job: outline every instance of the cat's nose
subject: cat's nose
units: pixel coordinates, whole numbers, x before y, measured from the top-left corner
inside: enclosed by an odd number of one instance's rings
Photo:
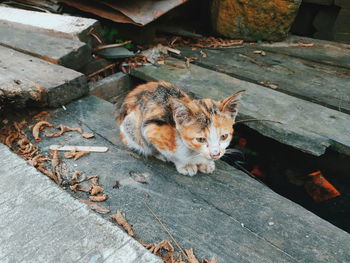
[[[216,154],[210,154],[210,157],[213,159],[218,159],[220,156],[220,152]]]

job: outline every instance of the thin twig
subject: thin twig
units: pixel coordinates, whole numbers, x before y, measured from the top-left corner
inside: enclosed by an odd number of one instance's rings
[[[94,30],[94,27],[92,27],[87,34],[92,36],[93,37],[101,44],[103,44],[103,41],[95,34],[91,32]]]
[[[184,256],[187,260],[188,259],[187,255],[178,243],[170,232],[167,227],[155,213],[150,207],[147,202],[143,200],[144,203],[147,208],[157,220],[163,228],[173,241]]]
[[[99,70],[88,75],[87,78],[91,78],[107,70],[115,67],[116,65],[116,63],[112,63],[114,64],[111,64]]]
[[[126,44],[131,43],[131,40],[127,40],[129,41],[125,41],[121,43],[112,44],[104,45],[97,46],[94,50],[95,51],[96,51],[108,48],[115,47],[124,46]]]
[[[255,121],[266,121],[273,122],[281,124],[285,124],[284,122],[268,119],[257,119],[253,118],[251,119],[239,120],[234,123],[234,125],[238,123],[248,122]]]

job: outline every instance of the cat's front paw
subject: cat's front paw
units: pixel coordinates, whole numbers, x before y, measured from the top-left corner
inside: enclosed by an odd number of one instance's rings
[[[192,176],[196,174],[198,170],[197,167],[197,165],[193,164],[189,164],[185,166],[180,166],[176,165],[177,171],[182,174],[185,175],[187,175]]]
[[[215,165],[214,161],[211,161],[211,162],[199,164],[196,166],[198,166],[198,170],[202,173],[204,173],[208,174],[213,173],[215,169]]]

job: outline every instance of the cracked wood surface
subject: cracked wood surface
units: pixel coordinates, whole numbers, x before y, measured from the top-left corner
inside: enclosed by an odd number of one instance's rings
[[[56,107],[62,105],[82,96],[88,92],[88,87],[86,83],[86,78],[83,74],[61,66],[53,64],[35,57],[30,56],[8,48],[0,46],[0,103],[6,103],[11,104],[16,108],[22,108],[30,105]]]
[[[100,183],[109,197],[102,205],[111,210],[121,209],[133,227],[136,234],[136,238],[145,242],[157,242],[169,238],[141,201],[146,200],[151,207],[167,226],[183,248],[193,247],[197,256],[209,258],[215,256],[219,262],[350,262],[350,238],[348,234],[292,202],[280,196],[251,178],[221,161],[217,162],[217,168],[214,174],[210,175],[199,174],[193,177],[184,176],[177,173],[172,164],[162,162],[153,158],[143,158],[125,148],[120,143],[113,114],[114,108],[112,104],[91,96],[65,106],[67,111],[60,109],[52,111],[53,117],[47,120],[56,125],[63,124],[75,127],[81,126],[85,132],[94,132],[96,137],[87,141],[77,134],[66,134],[62,137],[42,140],[39,145],[46,151],[51,144],[58,144],[63,141],[70,144],[79,145],[85,144],[110,147],[107,153],[93,153],[77,161],[65,160],[69,169],[82,171],[87,175],[100,174]],[[146,172],[150,174],[147,184],[136,183],[130,176],[130,171],[139,172]],[[120,184],[120,189],[113,189],[117,179]],[[107,219],[111,215],[104,215]]]

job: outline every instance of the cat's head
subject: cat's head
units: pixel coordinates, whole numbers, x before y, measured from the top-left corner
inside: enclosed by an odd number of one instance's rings
[[[210,99],[205,99],[193,100],[184,102],[183,100],[175,99],[171,100],[171,105],[173,113],[173,117],[178,131],[183,140],[188,147],[198,152],[207,159],[217,160],[223,155],[233,136],[233,125],[237,114],[237,110],[240,97],[243,92],[238,92],[220,101],[214,101]]]

